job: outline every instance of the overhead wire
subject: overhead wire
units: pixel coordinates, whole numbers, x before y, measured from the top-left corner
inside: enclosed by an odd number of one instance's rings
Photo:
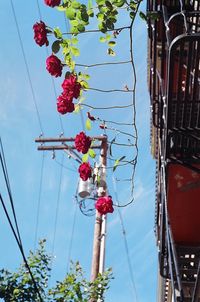
[[[51,248],[52,259],[50,267],[52,272],[53,260],[55,247],[55,243],[57,230],[58,216],[59,212],[60,200],[61,190],[62,180],[63,166],[64,154],[62,154],[61,164],[60,169],[60,174],[59,178],[58,189],[56,205],[55,214],[55,218],[53,232],[52,249]],[[51,282],[52,273],[50,274],[49,283]]]
[[[69,243],[68,253],[67,260],[67,267],[66,271],[69,272],[71,257],[72,248],[73,244],[75,228],[77,215],[78,204],[75,197],[74,198],[74,209],[73,220],[72,225],[70,238]],[[78,192],[79,182],[79,180],[77,184],[75,196],[77,196]]]
[[[14,6],[12,0],[10,0],[11,7],[12,9],[12,13],[14,18],[15,24],[16,27],[19,40],[25,66],[28,79],[29,84],[30,86],[32,97],[36,112],[39,125],[41,133],[42,134],[44,133],[40,115],[39,110],[36,99],[35,92],[33,86],[32,80],[31,78],[30,71],[26,55],[24,48],[23,41],[22,39],[20,30],[16,14]]]
[[[117,212],[119,219],[121,227],[121,229],[123,237],[125,251],[126,255],[127,263],[129,271],[130,279],[134,297],[135,302],[138,302],[138,296],[135,281],[132,265],[130,255],[128,243],[123,217],[121,211],[119,207],[119,203],[117,190],[115,178],[113,174],[112,175],[112,179],[114,191],[117,208]]]
[[[57,99],[57,93],[56,88],[55,81],[53,77],[54,76],[51,76],[51,80],[53,88],[53,92],[54,92],[55,99]],[[40,7],[39,2],[40,1],[36,0],[38,13],[39,15],[40,20],[42,20],[42,15]],[[60,114],[58,114],[59,121],[62,133],[60,134],[64,134],[64,128],[62,120]],[[46,46],[46,53],[48,57],[49,55],[48,46],[47,48]]]
[[[41,302],[43,301],[39,290],[34,277],[32,273],[29,265],[26,258],[24,251],[20,233],[19,229],[16,215],[15,210],[14,203],[11,190],[9,179],[6,162],[4,153],[3,146],[1,138],[0,139],[0,158],[2,169],[7,190],[10,201],[15,223],[16,231],[13,225],[1,193],[0,194],[0,198],[3,209],[11,229],[16,241],[23,259],[33,282],[33,284]]]
[[[7,210],[2,196],[0,192],[0,200],[5,214],[11,229],[16,241],[18,246],[23,259],[27,269],[29,273],[33,283],[35,289],[38,294],[40,301],[41,302],[43,302],[43,300],[42,298],[36,282],[29,265],[26,258],[22,245],[18,238],[18,237],[14,228],[11,220]]]
[[[42,155],[41,169],[40,174],[39,191],[37,207],[36,220],[35,232],[34,245],[34,251],[36,250],[36,246],[38,237],[39,218],[40,212],[41,200],[42,186],[43,182],[44,166],[44,151]]]
[[[13,199],[11,189],[8,173],[7,168],[4,152],[3,146],[1,138],[0,139],[0,157],[1,165],[4,177],[4,178],[6,185],[7,191],[9,198],[13,215],[16,229],[19,241],[22,246],[21,236],[20,235],[19,228],[16,215]]]

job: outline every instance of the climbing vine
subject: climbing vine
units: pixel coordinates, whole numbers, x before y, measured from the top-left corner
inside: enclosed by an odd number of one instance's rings
[[[116,133],[109,143],[110,160],[112,164],[113,173],[119,167],[130,165],[134,168],[130,179],[133,188],[133,181],[136,163],[137,163],[137,129],[135,123],[135,91],[136,77],[132,49],[132,30],[134,21],[139,9],[140,4],[143,0],[133,0],[129,1],[123,0],[96,0],[95,2],[88,0],[87,4],[74,0],[44,0],[45,4],[50,7],[54,8],[63,13],[68,20],[70,25],[70,31],[66,33],[61,31],[59,27],[53,28],[41,21],[34,24],[33,26],[35,42],[40,46],[49,46],[51,37],[51,49],[52,53],[46,60],[46,70],[55,78],[63,76],[63,81],[61,85],[62,90],[57,98],[57,111],[63,115],[74,112],[78,113],[86,107],[90,110],[87,114],[86,122],[85,126],[88,131],[92,129],[92,124],[96,122],[105,134],[109,131]],[[117,43],[117,39],[124,30],[129,30],[130,34],[130,60],[127,62],[119,62],[119,64],[124,63],[131,63],[134,80],[132,89],[126,85],[123,89],[104,90],[90,87],[89,83],[90,77],[89,73],[77,70],[77,67],[86,65],[77,63],[75,59],[81,55],[79,47],[79,35],[84,33],[97,32],[103,34],[99,37],[100,43],[106,43],[108,56],[116,56],[115,48]],[[127,125],[133,126],[134,134],[111,127],[109,124],[121,125],[115,121],[107,121],[102,117],[97,117],[91,114],[91,109],[99,109],[85,103],[86,98],[85,94],[88,90],[92,90],[105,93],[113,92],[132,93],[132,100],[130,104],[121,106],[114,106],[113,109],[128,108],[133,109],[133,123]],[[83,154],[82,159],[82,164],[79,166],[78,171],[82,180],[86,181],[91,178],[94,179],[99,176],[95,174],[95,170],[89,161],[89,158],[94,159],[96,154],[91,147],[93,143],[92,139],[83,131],[76,135],[75,142],[75,147],[77,151]],[[126,147],[131,147],[135,148],[134,157],[128,160],[124,154],[118,158],[113,159],[112,148],[115,145]],[[97,201],[95,207],[103,214],[113,211],[112,204],[112,200],[110,196],[106,196],[104,200]],[[121,27],[116,26],[121,12],[125,12],[128,17],[130,25]],[[129,138],[125,143],[117,142],[117,138],[119,134]],[[93,19],[98,28],[92,30],[87,28]],[[139,12],[140,18],[144,19],[147,17],[141,12]],[[112,105],[111,107],[98,108],[104,110],[112,109]],[[94,66],[110,64],[109,62],[104,64],[94,64]],[[123,127],[128,124],[122,123]],[[108,203],[108,206],[102,206]]]

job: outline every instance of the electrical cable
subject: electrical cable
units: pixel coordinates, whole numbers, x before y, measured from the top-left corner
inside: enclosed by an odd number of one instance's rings
[[[21,236],[20,235],[17,219],[14,204],[12,195],[11,190],[7,168],[5,157],[4,153],[3,146],[1,138],[0,139],[0,159],[3,172],[4,178],[6,185],[7,190],[10,202],[13,215],[16,229],[19,241],[22,246]]]
[[[124,245],[126,254],[127,261],[130,277],[132,288],[134,296],[136,302],[138,302],[138,296],[135,283],[134,277],[131,260],[130,257],[129,249],[128,245],[128,241],[127,240],[125,227],[122,214],[120,209],[117,207],[117,211],[119,218],[120,223],[123,236],[124,241]],[[117,190],[114,175],[112,175],[112,178],[114,191],[116,202],[117,205],[119,205]]]
[[[51,78],[53,89],[54,94],[55,98],[56,100],[57,98],[57,93],[55,83],[55,81],[52,75]],[[42,16],[40,7],[39,2],[40,1],[36,0],[38,12],[40,20],[42,20]],[[62,120],[60,114],[58,114],[58,116],[59,120],[62,133],[63,135],[64,133],[64,128]],[[49,56],[49,52],[47,46],[46,48],[46,52],[47,56]]]
[[[14,218],[14,219],[16,230],[16,232],[14,228],[11,220],[2,197],[1,192],[0,195],[0,199],[6,216],[10,226],[13,234],[15,238],[26,266],[28,270],[34,285],[36,292],[37,292],[41,302],[43,301],[42,299],[35,280],[31,271],[24,253],[21,237],[19,230],[17,219],[14,206],[10,184],[9,179],[6,162],[4,153],[3,146],[1,138],[0,139],[0,159],[2,167],[4,178],[5,180],[8,193]]]
[[[51,253],[53,258],[55,246],[55,242],[57,229],[58,213],[59,212],[60,200],[61,188],[62,180],[63,166],[64,154],[62,154],[61,164],[60,169],[60,175],[59,179],[58,192],[56,206],[55,216],[54,227],[53,236],[52,247],[52,251]],[[51,270],[52,272],[53,259],[52,257],[51,266]],[[49,283],[51,282],[51,278],[52,274],[51,274],[49,279]]]
[[[34,91],[31,77],[29,67],[26,56],[25,52],[21,35],[15,10],[12,0],[10,0],[10,2],[14,19],[17,31],[20,44],[25,65],[28,78],[28,80],[30,87],[32,95],[33,101],[35,108],[39,124],[41,132],[42,135],[43,133],[43,129],[40,115],[36,99],[35,93]]]
[[[74,236],[75,227],[77,215],[78,203],[77,203],[75,198],[74,197],[75,205],[75,206],[73,218],[72,226],[70,239],[68,252],[67,263],[67,270],[65,271],[69,272],[69,268],[71,259],[71,254],[73,242]],[[79,180],[78,182],[76,191],[76,195],[78,194]]]
[[[35,232],[34,245],[34,252],[36,249],[36,247],[38,235],[39,218],[40,210],[41,200],[42,186],[43,180],[44,164],[44,153],[43,151],[42,158],[41,169],[40,174],[39,191],[37,207],[36,222]]]
[[[3,199],[1,194],[0,192],[0,197],[1,203],[3,207],[4,211],[10,226],[13,234],[15,238],[20,251],[23,259],[33,282],[35,289],[38,294],[40,301],[41,302],[43,302],[43,300],[40,294],[40,292],[37,285],[33,275],[31,271],[30,266],[29,266],[23,250],[23,248],[18,238],[13,226],[7,210]]]

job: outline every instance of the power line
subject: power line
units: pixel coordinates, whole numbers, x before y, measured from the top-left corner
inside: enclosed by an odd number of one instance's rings
[[[14,5],[12,0],[10,0],[11,8],[12,6],[12,11],[16,27],[20,44],[25,65],[27,74],[30,87],[34,104],[35,107],[38,120],[41,132],[43,135],[43,129],[40,115],[36,99],[35,93],[33,87],[32,80],[30,74],[30,72],[26,56],[25,52],[21,35],[19,27],[18,22],[15,11]]]
[[[124,245],[126,254],[127,261],[130,277],[132,288],[134,296],[136,302],[138,302],[138,297],[135,282],[134,277],[131,260],[130,257],[129,249],[128,245],[128,241],[127,240],[125,227],[122,214],[120,209],[121,208],[117,207],[117,211],[119,218],[120,223],[123,236]],[[117,205],[119,205],[118,196],[116,185],[116,183],[113,173],[112,175],[112,179],[114,191],[116,202]]]
[[[60,197],[61,189],[62,179],[63,167],[64,153],[62,156],[60,170],[59,184],[58,191],[56,206],[55,216],[54,227],[53,238],[52,247],[52,258],[53,256],[54,255],[55,243],[57,227],[58,216],[60,201]],[[52,259],[51,264],[51,270],[52,272],[53,258]],[[52,274],[51,274],[49,280],[49,284],[51,279]]]
[[[71,258],[71,254],[73,242],[74,236],[75,227],[77,215],[78,203],[77,204],[75,197],[74,199],[75,203],[75,207],[74,212],[72,226],[70,240],[68,252],[67,267],[67,273],[69,270],[69,266]],[[76,192],[78,191],[77,189]],[[77,187],[78,189],[78,186]]]
[[[53,88],[53,92],[54,92],[55,99],[57,99],[57,93],[55,84],[55,80],[54,80],[53,76],[51,76],[51,80]],[[40,20],[42,20],[42,15],[40,7],[39,2],[40,1],[36,0],[37,4],[37,7]],[[64,128],[62,120],[60,114],[58,116],[59,120],[62,133],[63,135],[64,133]],[[46,52],[47,56],[49,56],[49,52],[47,46],[46,48]]]
[[[34,249],[35,251],[36,247],[38,235],[39,218],[40,211],[41,199],[42,186],[43,180],[44,164],[44,153],[43,151],[42,157],[41,170],[40,175],[39,192],[37,207],[36,221],[35,234],[34,245]]]
[[[2,206],[12,231],[17,243],[26,266],[28,270],[34,285],[36,292],[37,292],[41,302],[43,301],[42,299],[35,280],[31,271],[24,253],[21,237],[19,230],[17,219],[14,206],[10,184],[9,179],[6,162],[4,153],[3,146],[1,138],[0,139],[0,159],[2,167],[4,177],[8,194],[10,201],[13,214],[15,223],[16,231],[15,230],[14,228],[11,220],[6,207],[2,196],[0,192],[0,198]]]
[[[11,190],[9,179],[7,168],[5,157],[4,153],[3,146],[1,138],[0,139],[0,159],[3,172],[4,178],[6,185],[7,190],[10,202],[13,215],[16,229],[17,231],[18,238],[21,245],[22,245],[21,237],[20,234],[18,225],[17,220],[14,204],[12,195]]]
[[[34,285],[35,289],[38,294],[40,301],[41,302],[43,302],[43,300],[41,296],[35,280],[33,275],[29,266],[23,250],[23,248],[18,238],[13,226],[7,210],[3,199],[1,194],[0,192],[0,197],[1,203],[2,205],[6,216],[12,231],[15,238],[20,251],[23,259],[30,275]]]

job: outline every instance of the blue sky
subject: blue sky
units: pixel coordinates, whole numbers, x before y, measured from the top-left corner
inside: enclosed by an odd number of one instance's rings
[[[154,232],[154,193],[155,165],[150,153],[150,132],[149,99],[147,88],[147,47],[146,26],[143,21],[139,20],[135,23],[133,44],[137,74],[137,123],[139,135],[139,156],[136,171],[134,195],[134,203],[120,210],[123,216],[129,248],[138,300],[134,298],[131,285],[120,222],[116,210],[112,215],[108,215],[108,224],[106,250],[106,267],[112,267],[115,278],[107,295],[106,302],[114,301],[118,302],[127,301],[153,302],[156,300],[157,256]],[[0,1],[0,10],[1,40],[0,61],[1,70],[0,75],[0,128],[19,225],[26,252],[34,248],[38,199],[42,157],[42,153],[38,152],[34,139],[40,135],[40,129],[30,88],[11,7],[10,1]],[[21,1],[13,1],[26,55],[32,82],[45,136],[60,136],[61,130],[58,115],[56,111],[56,102],[51,79],[45,68],[46,51],[35,44],[33,38],[32,26],[39,18],[36,1]],[[62,172],[61,190],[55,241],[52,283],[63,278],[68,267],[69,247],[76,204],[73,197],[78,179],[77,173],[64,168]],[[47,238],[47,250],[52,253],[52,247],[61,168],[51,157],[51,153],[45,152],[44,157],[44,170],[41,193],[38,232],[38,238]],[[84,217],[78,209],[76,217],[73,241],[71,253],[73,261],[78,259],[89,277],[90,271],[93,236],[94,217]],[[106,89],[122,87],[127,84],[131,88],[132,75],[130,66],[112,68],[108,67],[91,70],[91,87]],[[14,270],[22,260],[2,210],[0,208],[0,225],[1,235],[0,266]],[[106,54],[106,46],[98,42],[97,34],[81,35],[80,44],[81,56],[77,61],[87,64],[109,60]],[[92,92],[85,93],[88,104],[94,104],[98,106],[128,102],[130,96],[122,94],[105,95]],[[62,14],[45,6],[42,0],[39,2],[44,22],[54,27],[58,26],[65,31],[64,18]],[[82,130],[80,115],[71,114],[62,117],[64,128],[65,136],[73,136]],[[92,114],[107,119],[113,119],[117,121],[131,121],[132,116],[130,111],[123,112],[115,110],[106,112],[93,110]],[[128,57],[129,50],[127,46],[128,36],[123,32],[117,40],[117,56],[112,60],[120,60]],[[128,183],[122,182],[117,184],[118,195],[120,202],[125,203],[129,199],[130,187]],[[77,168],[76,163],[64,156],[64,165],[72,170]],[[117,155],[132,156],[131,152],[121,148],[113,148]],[[108,173],[109,194],[114,195],[111,173]],[[118,176],[125,178],[130,171],[126,169],[119,169]],[[5,186],[1,174],[0,187],[1,191],[6,199]],[[57,94],[59,96],[61,79],[55,79]],[[94,126],[90,135],[101,134],[98,126]],[[56,152],[56,160],[61,163],[63,152]],[[126,17],[121,15],[121,24],[126,24]],[[109,138],[114,134],[108,132]],[[85,119],[86,110],[83,114]]]

